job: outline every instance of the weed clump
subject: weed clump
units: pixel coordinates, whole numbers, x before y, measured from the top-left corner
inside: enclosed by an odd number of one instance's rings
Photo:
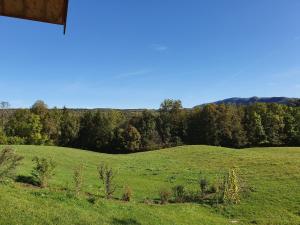
[[[173,196],[176,203],[183,203],[185,200],[185,187],[181,185],[176,185],[178,186],[173,187]]]
[[[133,194],[133,193],[132,189],[128,186],[126,186],[124,190],[124,192],[122,198],[123,201],[130,202],[132,198]]]
[[[236,170],[237,169],[234,168],[230,169],[226,177],[225,176],[224,187],[224,194],[223,199],[225,203],[227,203],[238,204],[240,201],[240,193],[241,189],[236,171]]]
[[[7,178],[13,178],[14,174],[15,176],[15,171],[17,167],[18,165],[19,167],[21,160],[24,158],[21,156],[17,155],[13,148],[9,148],[11,147],[5,147],[0,153],[0,182],[5,180]]]
[[[84,168],[82,164],[78,166],[74,169],[74,174],[73,178],[75,186],[75,192],[76,196],[79,196],[82,190],[83,184],[84,183],[83,170]]]
[[[160,198],[160,202],[162,205],[167,204],[170,200],[170,198],[172,194],[170,190],[166,188],[164,188],[160,190],[159,194]]]
[[[203,198],[207,192],[208,186],[209,186],[209,182],[206,178],[202,178],[203,179],[200,179],[199,183],[200,187],[201,195]]]
[[[114,186],[113,182],[115,175],[115,173],[112,168],[111,168],[104,164],[100,164],[98,168],[98,173],[100,182],[104,185],[105,193],[107,199],[111,199],[116,189],[115,184]]]
[[[56,168],[56,165],[54,161],[50,159],[36,157],[32,160],[35,164],[35,166],[32,171],[32,175],[33,177],[37,183],[41,188],[46,188],[49,186],[49,182],[52,177],[53,177],[55,168]]]

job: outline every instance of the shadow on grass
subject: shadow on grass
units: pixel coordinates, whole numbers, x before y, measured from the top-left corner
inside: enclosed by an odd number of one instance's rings
[[[119,219],[115,218],[112,220],[112,224],[115,225],[140,225],[142,224],[137,221],[133,219]]]
[[[32,176],[28,176],[20,175],[16,177],[15,181],[19,183],[21,183],[27,185],[38,187],[39,185],[34,179]]]

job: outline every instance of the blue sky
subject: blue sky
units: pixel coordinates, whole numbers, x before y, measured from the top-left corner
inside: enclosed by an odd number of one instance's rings
[[[161,101],[166,98],[181,99],[185,107],[191,107],[198,104],[231,97],[274,96],[300,97],[300,0],[125,0],[116,0],[102,1],[96,0],[82,1],[70,0],[67,35],[63,36],[61,27],[54,25],[0,17],[0,100],[9,101],[13,107],[29,107],[36,99],[42,99],[51,107],[55,106],[82,107],[92,108],[99,107],[126,108],[158,108]]]

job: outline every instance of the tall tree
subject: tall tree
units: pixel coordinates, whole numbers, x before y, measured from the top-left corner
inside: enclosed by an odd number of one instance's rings
[[[182,104],[180,100],[174,100],[168,99],[164,101],[163,102],[159,110],[159,117],[157,122],[158,130],[159,133],[165,146],[181,144],[186,136],[187,126],[187,122],[185,112],[182,106]]]
[[[123,131],[123,139],[124,149],[130,152],[136,152],[140,150],[141,142],[141,136],[139,132],[134,126],[130,125],[125,129]]]
[[[12,115],[7,123],[6,128],[6,132],[8,136],[17,137],[23,138],[27,144],[44,144],[48,141],[47,136],[45,136],[41,133],[42,129],[42,126],[41,121],[39,116],[31,113],[29,110],[23,109],[19,109]]]
[[[31,112],[35,114],[40,116],[41,118],[45,117],[48,111],[48,107],[46,103],[45,102],[41,100],[37,100],[32,106],[31,108]]]
[[[201,110],[199,125],[201,128],[201,130],[199,134],[200,138],[200,142],[204,144],[217,146],[220,145],[218,130],[217,118],[219,117],[219,112],[217,109],[217,105],[211,104],[203,107],[203,110]]]
[[[74,116],[76,115],[66,108],[65,107],[62,111],[60,126],[59,139],[59,145],[64,146],[74,146],[77,138],[78,138],[79,126],[79,120],[78,116]]]
[[[268,144],[270,145],[279,146],[284,144],[283,135],[285,125],[284,122],[285,106],[284,106],[280,104],[268,104],[266,113],[264,116],[264,126],[267,138]]]
[[[158,133],[156,121],[157,121],[157,116],[155,113],[148,110],[146,110],[142,112],[142,114],[135,117],[131,119],[130,124],[137,128],[141,136],[141,149],[146,150],[156,149],[160,147],[161,145],[161,139]]]
[[[8,117],[9,111],[8,111],[10,107],[10,106],[9,102],[3,101],[1,102],[0,103],[0,116],[1,114],[0,119],[1,119],[0,124],[1,127],[4,128],[6,121],[7,123]]]
[[[202,117],[202,107],[195,107],[191,112],[188,117],[188,123],[187,136],[188,138],[187,143],[196,145],[197,144],[204,144],[203,141],[203,136],[202,132],[203,130],[201,122]]]
[[[236,147],[240,147],[245,146],[247,142],[244,128],[242,125],[242,119],[243,113],[238,106],[232,105],[228,105],[222,104],[217,107],[218,111],[219,112],[215,115],[219,115],[216,121],[217,125],[217,139],[219,143],[221,146]]]
[[[104,112],[98,111],[96,112],[87,112],[81,120],[80,125],[79,135],[78,142],[79,146],[89,149],[94,149],[99,151],[101,150],[103,151],[109,149],[113,141],[114,137],[115,130],[123,120],[123,116],[120,112],[114,111]]]

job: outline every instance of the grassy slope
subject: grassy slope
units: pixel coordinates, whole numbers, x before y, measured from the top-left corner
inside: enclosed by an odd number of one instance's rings
[[[189,146],[131,155],[107,155],[78,150],[54,147],[16,146],[17,151],[25,157],[23,164],[17,174],[29,175],[32,167],[31,159],[35,156],[52,157],[58,164],[55,176],[51,184],[52,190],[42,190],[18,184],[0,185],[0,225],[29,224],[134,224],[182,224],[213,225],[232,224],[232,221],[237,220],[239,224],[277,224],[300,225],[300,148],[262,148],[239,150],[202,146]],[[147,197],[154,199],[158,197],[158,190],[162,187],[171,187],[177,184],[187,184],[189,190],[197,189],[197,181],[200,176],[213,177],[218,173],[222,173],[234,165],[238,166],[243,180],[255,190],[237,206],[228,207],[224,210],[217,210],[208,206],[202,206],[197,204],[147,205],[140,203]],[[134,190],[134,201],[128,204],[117,201],[101,200],[95,204],[89,203],[86,198],[76,199],[68,196],[67,191],[61,191],[65,187],[72,187],[73,168],[80,163],[85,163],[85,191],[97,194],[99,185],[98,185],[96,168],[99,162],[107,162],[119,171],[116,180],[118,187],[116,196],[121,197],[123,186],[128,185]]]

